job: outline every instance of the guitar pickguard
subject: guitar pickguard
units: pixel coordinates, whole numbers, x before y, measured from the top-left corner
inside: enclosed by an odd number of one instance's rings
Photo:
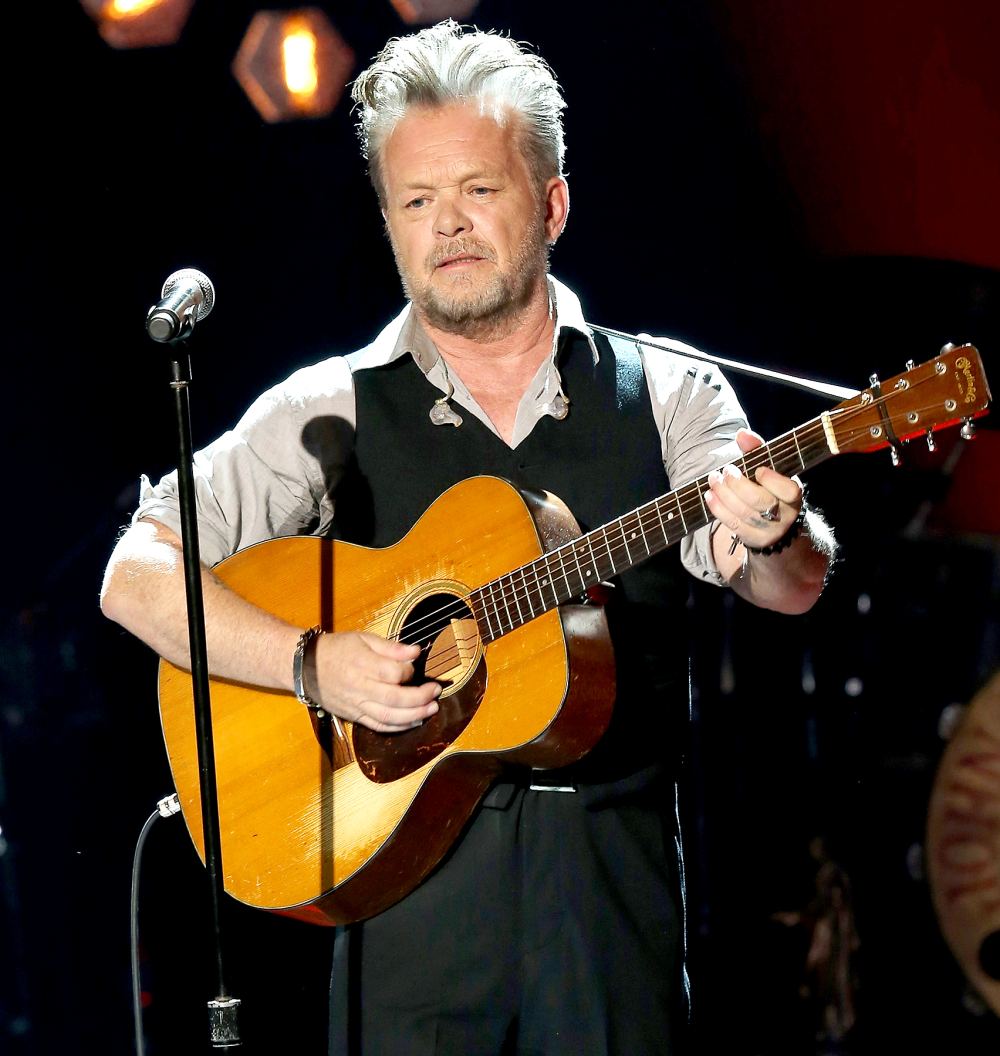
[[[445,589],[422,589],[417,599],[407,599],[393,623],[393,638],[420,645],[422,651],[414,664],[414,684],[435,680],[442,686],[438,712],[413,729],[392,734],[376,733],[359,724],[353,726],[353,744],[356,763],[367,778],[377,783],[394,781],[418,769],[438,756],[456,740],[472,720],[485,695],[487,680],[487,666],[475,616],[463,598],[464,591],[456,584],[431,584]]]

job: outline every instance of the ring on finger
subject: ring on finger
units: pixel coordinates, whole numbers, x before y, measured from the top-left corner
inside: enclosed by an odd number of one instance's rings
[[[771,522],[778,521],[780,518],[780,501],[776,499],[772,506],[767,509],[760,512],[760,516],[765,520]]]

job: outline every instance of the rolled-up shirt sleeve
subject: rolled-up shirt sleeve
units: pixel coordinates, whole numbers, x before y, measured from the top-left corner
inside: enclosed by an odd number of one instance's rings
[[[740,457],[741,453],[735,439],[737,430],[747,427],[746,416],[731,386],[717,366],[681,354],[652,348],[643,348],[643,362],[654,415],[661,437],[664,463],[672,490]],[[687,536],[679,544],[682,564],[696,578],[719,585],[725,582],[716,565],[711,547],[711,536],[718,522],[711,522]],[[656,339],[658,344],[670,342],[664,339]]]
[[[349,456],[354,428],[354,397],[350,371],[345,360],[337,357],[300,371],[258,397],[233,429],[194,454],[193,466],[201,561],[210,566],[253,543],[286,535],[322,533],[333,519],[332,493]],[[139,503],[131,519],[155,518],[180,535],[180,503],[175,470],[153,485],[146,476],[141,477]]]

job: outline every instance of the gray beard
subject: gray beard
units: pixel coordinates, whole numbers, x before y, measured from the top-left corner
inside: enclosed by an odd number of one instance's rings
[[[476,340],[495,340],[509,333],[528,304],[547,271],[549,246],[544,237],[544,228],[540,221],[521,245],[508,270],[498,271],[485,283],[477,286],[470,283],[447,294],[429,283],[419,284],[406,274],[397,255],[396,260],[404,291],[423,318],[436,329]],[[494,259],[483,246],[471,240],[456,239],[436,252],[429,263],[432,267],[437,262],[457,253],[468,252]]]

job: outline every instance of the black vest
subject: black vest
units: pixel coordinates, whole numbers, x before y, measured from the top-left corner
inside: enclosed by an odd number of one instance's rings
[[[596,365],[586,337],[565,329],[560,340],[557,360],[570,411],[562,422],[545,415],[514,450],[470,413],[463,411],[461,427],[432,424],[428,411],[441,393],[429,383],[410,355],[354,374],[358,421],[352,458],[336,488],[334,535],[360,545],[383,547],[399,540],[440,493],[461,480],[480,473],[503,477],[517,486],[549,490],[563,500],[587,532],[670,490],[662,460],[661,446],[639,357],[632,347],[596,336],[600,357]],[[607,612],[617,663],[617,697],[612,724],[600,743],[576,769],[580,780],[610,780],[657,762],[675,763],[688,713],[687,643],[683,620],[689,586],[674,547],[615,578]]]

